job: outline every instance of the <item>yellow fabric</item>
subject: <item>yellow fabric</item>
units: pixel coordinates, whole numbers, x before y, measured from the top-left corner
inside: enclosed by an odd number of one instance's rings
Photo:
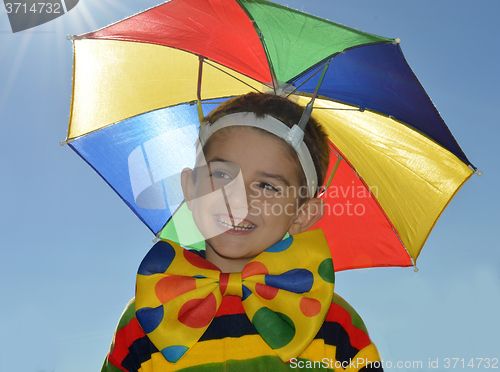
[[[217,340],[213,340],[208,343],[199,343],[195,344],[189,354],[189,358],[181,358],[177,363],[173,364],[167,361],[160,352],[152,354],[151,359],[142,364],[143,371],[153,371],[152,365],[157,371],[175,371],[194,366],[212,363],[225,363],[230,355],[232,360],[244,360],[261,357],[265,355],[274,356],[275,354],[263,340],[259,335],[249,335],[242,339],[236,339],[229,342],[225,339]],[[224,354],[213,351],[221,348],[225,350]],[[244,354],[240,350],[245,350]]]
[[[193,347],[208,327],[222,301],[223,292],[235,294],[235,280],[239,280],[239,285],[243,290],[242,303],[247,316],[265,341],[284,362],[301,354],[313,339],[321,326],[329,309],[333,294],[333,267],[329,249],[322,231],[317,229],[290,237],[269,248],[255,258],[243,269],[240,281],[238,274],[230,274],[228,282],[229,292],[222,288],[224,280],[228,274],[221,273],[216,267],[174,243],[166,240],[154,247],[142,263],[137,277],[136,314],[139,322],[151,341],[168,361],[175,363]],[[162,262],[169,262],[166,269],[156,270],[159,256],[171,257]]]
[[[338,148],[355,168],[358,173],[371,190],[395,228],[410,255],[416,259],[430,232],[443,210],[459,188],[474,173],[466,165],[450,152],[435,142],[411,128],[390,118],[366,110],[362,113],[351,107],[334,102],[317,99],[314,106],[322,109],[313,109],[313,115],[325,128],[330,139]],[[299,102],[304,105],[309,99],[302,97]],[[333,110],[327,108],[342,108]]]
[[[187,102],[195,101],[197,97],[197,87],[199,68],[199,59],[196,55],[176,49],[151,44],[109,40],[82,40],[74,40],[74,89],[68,138],[75,138],[133,116],[161,108]],[[262,84],[231,71],[231,76],[226,73],[230,70],[215,63],[203,63],[202,100],[247,93],[252,90],[263,90]]]
[[[193,355],[196,355],[196,359],[182,359],[176,364],[168,363],[160,352],[153,353],[149,359],[141,364],[140,372],[167,371],[180,371],[184,369],[188,369],[194,366],[212,363],[218,364],[227,362],[226,355],[231,355],[233,360],[249,360],[265,356],[273,356],[274,354],[258,335],[248,336],[243,342],[238,339],[229,341],[225,339],[219,340],[214,340],[209,343],[196,344],[193,348]],[[381,363],[378,351],[373,343],[370,344],[358,352],[355,358],[349,361],[338,361],[335,357],[337,347],[324,344],[323,340],[313,340],[304,352],[296,359],[290,361],[295,364],[288,363],[286,370],[292,370],[298,365],[297,360],[303,360],[310,361],[318,364],[331,370],[354,372],[359,371],[369,363]],[[225,355],[218,353],[214,353],[214,350],[218,350],[222,348],[226,351]],[[239,352],[244,349],[245,353]]]
[[[222,296],[234,296],[243,297],[242,288],[242,274],[240,273],[231,273],[230,272],[227,286],[225,290],[222,294]]]
[[[353,372],[358,371],[365,366],[370,362],[379,361],[380,359],[378,352],[374,344],[372,343],[366,347],[359,352],[354,359],[355,363],[354,362],[350,363],[349,367],[346,368],[346,372]]]
[[[315,339],[309,346],[299,357],[300,358],[309,360],[313,361],[317,361],[321,360],[327,356],[331,358],[336,355],[337,346],[325,344],[324,339]]]

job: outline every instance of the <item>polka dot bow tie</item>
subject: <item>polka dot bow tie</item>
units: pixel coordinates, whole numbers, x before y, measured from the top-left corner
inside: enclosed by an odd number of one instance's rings
[[[246,314],[262,338],[284,362],[299,356],[314,338],[323,322],[332,300],[334,285],[334,273],[330,251],[322,231],[318,229],[296,235],[283,240],[264,251],[245,266],[241,273],[223,273],[210,262],[170,241],[161,241],[154,245],[141,264],[137,274],[136,308],[137,319],[151,341],[169,362],[175,363],[199,340],[213,319],[221,303],[223,296],[240,296]]]

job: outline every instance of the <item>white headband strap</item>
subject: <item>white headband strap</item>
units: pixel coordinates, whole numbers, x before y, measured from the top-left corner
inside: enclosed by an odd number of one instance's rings
[[[272,116],[266,115],[262,118],[257,118],[254,113],[246,112],[241,112],[224,116],[211,125],[204,123],[200,126],[200,142],[202,147],[204,146],[211,135],[220,129],[231,126],[247,126],[260,128],[281,138],[293,146],[297,153],[300,163],[305,174],[310,198],[315,196],[318,182],[315,167],[310,153],[306,145],[303,140],[304,132],[297,124],[290,128],[282,122]]]

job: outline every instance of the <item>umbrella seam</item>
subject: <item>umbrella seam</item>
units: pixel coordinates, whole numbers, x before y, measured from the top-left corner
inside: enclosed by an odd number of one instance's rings
[[[429,140],[443,148],[452,154],[463,163],[469,166],[473,167],[474,172],[477,168],[466,158],[459,156],[453,152],[444,145],[433,138],[429,135],[414,126],[399,119],[391,115],[390,115],[371,109],[364,108],[362,109],[391,119],[417,132]],[[335,102],[350,106],[362,108],[361,106],[357,106],[352,104],[346,103],[342,101],[333,99],[320,95],[318,95],[317,99],[323,100],[331,102]],[[348,109],[340,109],[325,107],[314,107],[314,109],[331,110],[333,111],[338,110],[350,110]],[[310,96],[299,92],[300,93],[296,95],[306,96]]]
[[[398,45],[399,50],[409,70],[422,90],[425,94],[429,102],[434,109],[438,114],[439,117],[444,125],[444,127],[447,131],[450,136],[454,141],[459,151],[462,153],[463,157],[458,155],[451,151],[449,151],[453,153],[461,160],[466,164],[472,166],[476,171],[477,169],[468,159],[455,138],[441,116],[440,117],[439,112],[427,93],[416,76],[406,60],[403,53],[400,45]],[[443,147],[448,148],[442,144],[441,144]]]
[[[402,246],[409,257],[411,262],[412,257],[401,238],[398,232],[393,224],[387,215],[385,211],[375,196],[374,195],[373,199],[383,214]],[[366,189],[369,191],[370,195],[373,195],[371,191],[364,180],[359,174],[342,152],[334,145],[332,141],[329,142],[332,146],[343,159],[346,163],[351,169]],[[411,264],[407,266],[412,266]]]
[[[306,70],[292,78],[286,82],[290,84],[294,81],[299,79],[307,74],[315,68],[325,63],[330,59],[332,59],[332,60],[339,55],[343,54],[351,50],[367,46],[382,44],[394,44],[394,42],[386,41],[377,41],[379,42],[374,42],[361,44],[354,46],[346,48],[343,50],[339,52],[334,53],[324,58],[313,65]]]
[[[471,172],[471,174],[467,177],[465,179],[456,189],[452,196],[451,196],[447,202],[443,207],[438,215],[430,228],[428,233],[423,241],[423,242],[419,249],[415,258],[415,263],[416,265],[416,261],[420,254],[427,240],[440,217],[451,201],[466,182],[471,178],[474,173],[475,172]]]
[[[251,21],[261,43],[269,68],[272,81],[271,81],[275,94],[278,87],[277,84],[277,80],[273,65],[269,54],[267,46],[265,42],[264,37],[255,19],[247,8],[243,4],[240,0],[236,0],[236,2],[245,13],[249,19]]]

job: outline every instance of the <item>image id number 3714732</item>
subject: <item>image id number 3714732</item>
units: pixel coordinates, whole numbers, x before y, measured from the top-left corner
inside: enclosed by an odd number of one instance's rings
[[[498,358],[473,358],[469,359],[463,358],[444,358],[444,363],[443,367],[447,369],[451,369],[458,368],[462,369],[466,368],[488,368],[499,369],[499,362]]]
[[[25,2],[16,2],[14,3],[5,3],[5,6],[7,13],[22,13],[26,14],[31,13],[62,13],[61,4],[59,3],[49,3],[51,2],[43,3],[45,2],[31,3],[29,4]]]

